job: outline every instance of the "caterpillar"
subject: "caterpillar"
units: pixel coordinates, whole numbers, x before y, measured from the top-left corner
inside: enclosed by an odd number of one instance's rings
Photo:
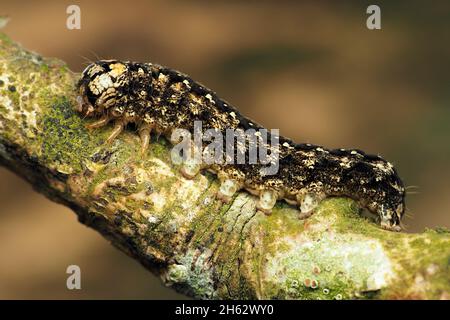
[[[264,165],[260,163],[232,163],[194,164],[187,161],[183,164],[181,171],[186,178],[194,178],[201,170],[206,169],[217,174],[221,184],[217,196],[222,201],[229,202],[237,191],[244,189],[259,197],[256,208],[269,214],[278,199],[298,206],[301,218],[309,217],[324,198],[338,196],[352,198],[362,207],[375,214],[382,228],[394,231],[401,231],[400,223],[405,210],[405,188],[393,165],[379,156],[367,154],[358,149],[329,149],[316,145],[295,143],[287,138],[280,136],[277,143],[278,171],[271,175],[262,175],[261,170]],[[77,110],[85,117],[92,117],[96,120],[87,125],[88,129],[98,128],[113,122],[114,127],[106,143],[112,142],[129,123],[136,124],[142,143],[142,153],[148,149],[151,132],[164,135],[173,143],[172,134],[177,127],[193,132],[195,121],[202,121],[203,125],[223,134],[229,129],[247,130],[252,129],[259,130],[263,127],[242,115],[228,103],[218,97],[216,93],[182,73],[156,64],[113,60],[101,60],[89,65],[82,73],[78,83]],[[248,145],[244,144],[241,148],[248,149]]]

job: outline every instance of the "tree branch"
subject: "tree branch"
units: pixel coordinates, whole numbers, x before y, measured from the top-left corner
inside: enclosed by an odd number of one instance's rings
[[[196,298],[290,299],[405,298],[450,298],[450,234],[444,230],[429,230],[421,234],[395,233],[381,230],[376,224],[361,217],[353,200],[338,198],[325,200],[311,218],[299,221],[297,209],[279,202],[269,217],[255,211],[255,198],[241,191],[230,205],[223,205],[214,198],[219,185],[215,176],[203,173],[193,180],[186,180],[179,173],[179,169],[170,163],[170,145],[166,140],[153,137],[150,151],[142,157],[139,152],[140,144],[138,136],[129,130],[108,147],[101,144],[111,131],[111,126],[89,133],[84,126],[87,122],[74,111],[75,83],[79,75],[71,72],[62,61],[43,58],[20,47],[4,35],[0,35],[0,162],[30,182],[36,190],[73,209],[81,222],[100,232],[117,247],[160,276],[167,285]]]

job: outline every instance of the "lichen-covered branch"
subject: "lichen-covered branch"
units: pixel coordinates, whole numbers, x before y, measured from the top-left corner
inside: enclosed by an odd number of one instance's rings
[[[420,234],[395,233],[381,230],[379,226],[361,217],[353,200],[337,198],[324,201],[314,215],[306,220],[298,220],[298,210],[284,203],[278,203],[270,217],[255,210],[255,198],[244,192],[239,193],[230,205],[224,205],[214,199],[219,186],[216,177],[206,173],[188,181],[179,174],[179,169],[170,162],[170,144],[162,138],[153,137],[150,150],[142,157],[138,135],[130,131],[123,134],[110,146],[102,144],[112,129],[108,127],[91,132],[85,129],[86,122],[74,111],[75,83],[79,75],[70,71],[62,61],[43,58],[20,47],[4,35],[0,35],[0,162],[30,182],[36,190],[73,209],[81,222],[100,232],[116,246],[160,276],[167,285],[196,298],[251,299],[266,299],[431,298],[450,298],[450,234],[444,230],[430,230]]]

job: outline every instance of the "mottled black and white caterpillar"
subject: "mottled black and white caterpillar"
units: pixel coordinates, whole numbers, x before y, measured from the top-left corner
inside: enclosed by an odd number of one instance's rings
[[[217,198],[228,202],[236,192],[242,188],[259,197],[257,208],[269,214],[277,200],[283,199],[289,203],[298,205],[301,217],[308,217],[323,198],[335,196],[345,196],[356,200],[360,206],[367,209],[378,216],[382,227],[390,230],[401,231],[400,222],[404,212],[405,189],[402,182],[392,164],[378,156],[366,154],[359,150],[349,150],[341,149],[329,150],[319,146],[308,144],[297,144],[286,138],[279,137],[278,153],[279,161],[279,171],[273,175],[260,175],[261,164],[232,164],[226,163],[220,164],[184,165],[182,172],[187,178],[193,178],[201,169],[207,169],[217,174],[221,182]],[[78,111],[84,115],[98,117],[97,121],[89,124],[88,128],[96,128],[114,122],[114,128],[107,142],[113,141],[129,122],[137,126],[142,142],[142,151],[145,152],[149,144],[151,131],[162,134],[170,139],[172,131],[177,128],[193,131],[194,121],[202,121],[204,126],[224,133],[226,129],[262,129],[261,126],[241,115],[237,110],[221,99],[212,91],[180,72],[151,63],[140,63],[111,60],[103,60],[91,64],[83,72],[78,84]]]

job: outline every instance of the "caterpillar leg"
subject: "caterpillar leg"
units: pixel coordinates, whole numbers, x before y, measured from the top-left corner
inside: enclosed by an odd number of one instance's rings
[[[122,132],[124,127],[124,123],[120,120],[116,120],[113,130],[108,138],[106,139],[105,143],[108,144],[112,143],[117,136]]]
[[[241,184],[237,181],[233,179],[225,179],[221,184],[218,192],[216,196],[218,199],[225,203],[229,203],[231,200],[234,194],[241,188]]]
[[[305,219],[311,216],[323,198],[323,196],[314,194],[312,193],[300,193],[297,197],[297,204],[298,202],[300,212],[299,217],[301,219]]]
[[[266,214],[270,214],[272,211],[273,207],[274,207],[278,197],[277,192],[270,190],[265,190],[260,193],[259,199],[256,205],[256,208]]]
[[[199,173],[202,168],[202,160],[201,153],[195,146],[193,142],[190,137],[190,133],[182,132],[174,135],[175,129],[173,132],[165,134],[166,136],[174,147],[171,154],[173,162],[177,164],[181,164],[180,172],[185,178],[189,179],[193,179]],[[175,146],[177,148],[175,153]],[[184,138],[181,141],[180,138]]]
[[[85,126],[88,130],[92,130],[93,129],[102,127],[106,125],[107,125],[110,120],[110,118],[108,115],[104,115],[98,120],[92,123],[88,124]]]
[[[139,133],[141,141],[141,155],[145,154],[148,149],[150,141],[150,136],[152,128],[149,126],[143,126],[139,128]]]
[[[188,157],[183,163],[183,164],[180,171],[183,176],[188,179],[192,179],[196,177],[196,175],[200,172],[201,168],[201,163],[194,157]]]
[[[190,141],[188,147],[186,151],[188,155],[183,161],[180,171],[183,176],[188,179],[191,179],[195,178],[202,168],[202,162],[201,151],[196,147],[192,141]]]

